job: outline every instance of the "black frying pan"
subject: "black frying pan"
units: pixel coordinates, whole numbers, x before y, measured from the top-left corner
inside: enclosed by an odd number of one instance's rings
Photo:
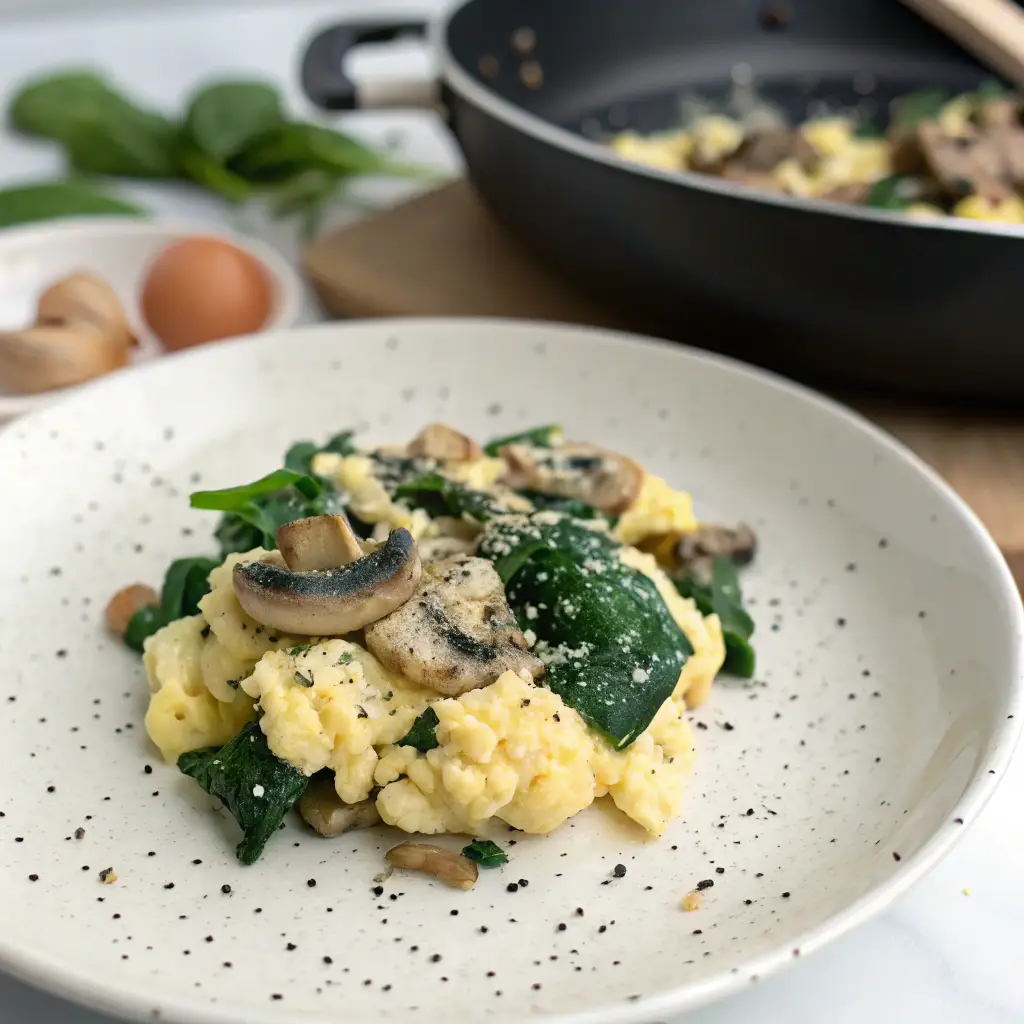
[[[874,103],[884,113],[891,98],[923,87],[976,88],[989,74],[954,44],[894,0],[783,0],[766,8],[751,0],[469,0],[432,28],[443,107],[478,190],[499,218],[566,277],[629,312],[648,332],[681,336],[802,377],[838,379],[927,394],[1020,400],[1024,390],[1024,231],[952,218],[922,223],[891,213],[768,194],[705,176],[650,170],[625,162],[592,136],[629,127],[647,131],[672,127],[679,114],[679,96],[688,90],[723,97],[737,62],[749,64],[765,98],[781,103],[795,120],[805,119],[810,101]],[[327,110],[430,103],[438,83],[393,84],[384,92],[355,84],[344,74],[344,57],[357,45],[427,32],[424,23],[339,25],[316,36],[304,56],[303,86],[313,101]]]

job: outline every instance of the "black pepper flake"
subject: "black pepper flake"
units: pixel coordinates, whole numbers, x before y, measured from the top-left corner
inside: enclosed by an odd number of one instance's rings
[[[54,785],[49,785],[47,788],[47,793],[51,793],[55,792],[56,788]]]
[[[325,956],[322,958],[324,964],[329,965],[333,964],[333,958],[330,956]]]
[[[226,961],[224,962],[223,963],[223,967],[231,969],[230,968],[233,966],[231,961]]]
[[[703,934],[703,933],[702,929],[697,929],[692,932],[693,935],[699,935]]]
[[[279,993],[273,993],[270,998],[275,1001],[279,1001],[283,999],[283,995]]]
[[[625,865],[620,863],[614,867],[613,871],[613,875],[617,878],[621,878],[625,876],[627,872],[627,869]]]
[[[721,728],[725,731],[733,731],[734,727],[731,723],[727,722],[721,723]]]
[[[202,862],[202,860],[198,858],[194,859],[193,858],[192,864],[195,865],[200,865]]]
[[[563,932],[567,930],[567,926],[563,921],[557,925],[557,929],[559,932]]]
[[[584,916],[584,909],[581,907],[577,907],[575,912],[577,916],[581,916],[580,917]]]
[[[225,884],[221,886],[221,892],[226,895],[232,893],[232,888],[229,884]]]
[[[750,899],[745,899],[743,904],[748,906],[751,905],[753,901]]]
[[[172,889],[175,887],[175,883],[171,882],[169,882],[164,884],[163,889],[168,890]]]
[[[899,862],[902,860],[901,855],[897,852],[893,851],[892,856],[894,860],[894,861]]]
[[[786,891],[782,893],[782,898],[789,898],[792,894],[788,891]]]
[[[452,909],[450,912],[450,916],[458,916],[459,911],[456,909]]]
[[[704,722],[698,721],[695,726],[700,730],[707,730],[708,726]]]
[[[512,893],[517,892],[519,888],[518,884],[514,882],[509,882],[506,887],[506,891]]]
[[[954,819],[955,824],[963,825],[965,820],[959,817],[958,817]]]
[[[148,764],[144,766],[144,773],[148,775],[152,774],[153,770],[152,766]]]
[[[379,885],[375,885],[371,891],[376,896],[381,896],[384,891],[383,886]]]
[[[718,867],[715,869],[717,874],[724,874],[726,869],[723,867]]]
[[[603,924],[599,926],[598,931],[600,933],[605,933],[607,930],[607,926]]]
[[[696,886],[696,891],[702,891],[706,889],[710,888],[714,886],[714,880],[710,879],[706,879],[698,882]]]
[[[540,990],[541,988],[541,984],[539,983],[533,983],[532,988],[535,990]]]
[[[440,962],[442,958],[442,954],[436,953],[431,955],[430,960],[432,963]]]
[[[74,837],[76,840],[80,840],[84,838],[85,834],[85,829],[81,827],[75,828]]]
[[[296,943],[291,942],[286,943],[286,951],[293,951],[297,949]]]
[[[207,943],[211,943],[214,941],[214,937],[211,935],[209,935],[205,937],[204,941]]]
[[[39,880],[39,875],[34,873],[28,876],[28,877],[31,882],[35,882]]]
[[[755,813],[753,808],[749,808],[746,812],[746,816],[751,816]]]
[[[520,888],[525,888],[529,886],[529,881],[522,878],[518,880],[518,884]]]
[[[478,929],[481,934],[486,934],[489,930],[486,926],[482,926]]]
[[[307,880],[307,887],[314,888],[317,884],[316,879],[311,878]]]

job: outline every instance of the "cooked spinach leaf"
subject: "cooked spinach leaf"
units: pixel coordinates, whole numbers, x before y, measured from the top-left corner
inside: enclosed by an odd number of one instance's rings
[[[423,508],[432,518],[439,516],[467,517],[481,523],[507,512],[492,496],[471,489],[462,484],[451,481],[437,473],[428,473],[398,484],[394,492],[396,497],[404,500],[414,507]]]
[[[588,520],[600,518],[609,518],[590,505],[579,499],[567,497],[531,490],[523,490],[518,493],[527,500],[539,511],[546,510],[562,512],[578,520]]]
[[[462,849],[462,855],[478,863],[481,867],[488,868],[500,867],[508,862],[508,856],[497,844],[489,840],[476,840]]]
[[[258,723],[248,723],[226,746],[181,754],[177,763],[181,771],[198,782],[206,792],[222,801],[243,831],[244,837],[235,850],[242,864],[251,865],[259,858],[267,842],[277,830],[287,812],[298,801],[308,784],[308,778],[292,766],[276,757],[270,750]]]
[[[682,596],[692,598],[703,615],[717,614],[721,620],[726,651],[723,672],[743,678],[752,678],[756,669],[756,657],[749,640],[755,629],[753,620],[743,607],[741,590],[736,566],[729,557],[714,558],[711,583],[705,584],[690,578],[677,579],[673,581],[676,589]]]
[[[352,440],[354,431],[343,431],[330,438],[322,447],[311,441],[300,441],[291,446],[285,456],[285,468],[305,475],[312,475],[311,465],[314,456],[323,453],[332,453],[342,455],[349,455],[356,454],[358,450]]]
[[[532,630],[538,638],[536,649],[547,665],[546,684],[617,749],[628,747],[646,728],[674,689],[692,647],[673,619],[652,580],[622,563],[619,558],[621,546],[608,535],[565,516],[551,522],[547,512],[539,523],[537,516],[495,519],[486,526],[478,554],[492,560],[506,584],[507,596],[523,630]]]
[[[865,200],[865,205],[874,208],[900,211],[905,210],[915,201],[921,197],[921,182],[912,175],[894,174],[879,180],[872,185]]]
[[[411,746],[424,753],[439,746],[436,736],[436,727],[439,722],[438,716],[432,707],[429,706],[417,717],[406,736],[399,740],[396,745],[403,746]]]
[[[503,446],[514,444],[523,444],[535,447],[549,448],[557,445],[561,440],[562,428],[557,425],[545,425],[511,435],[494,439],[485,445],[484,450],[487,455],[492,457],[497,456]]]
[[[278,528],[297,519],[329,513],[341,513],[344,509],[342,496],[322,479],[285,468],[276,471],[252,483],[224,490],[196,492],[191,497],[191,507],[226,512],[215,532],[224,555],[248,550],[260,546],[270,550],[276,547],[275,535]]]
[[[124,636],[125,645],[141,653],[144,640],[171,622],[183,617],[199,614],[198,603],[209,590],[208,577],[210,572],[220,564],[218,560],[202,557],[190,557],[176,560],[167,569],[161,594],[161,601],[158,606],[141,608],[130,620]]]

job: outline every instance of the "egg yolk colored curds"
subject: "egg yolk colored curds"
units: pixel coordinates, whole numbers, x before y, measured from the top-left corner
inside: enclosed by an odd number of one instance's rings
[[[207,237],[192,237],[175,242],[162,251],[154,261],[146,276],[141,299],[142,312],[148,326],[167,349],[176,350],[260,330],[266,323],[272,308],[271,286],[266,270],[258,260],[226,241]]]

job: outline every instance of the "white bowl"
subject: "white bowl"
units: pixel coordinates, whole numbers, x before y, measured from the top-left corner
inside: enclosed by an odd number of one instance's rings
[[[179,238],[201,235],[223,238],[254,257],[264,265],[272,286],[272,312],[263,330],[292,326],[300,312],[303,293],[301,281],[285,259],[264,242],[205,225],[118,217],[67,219],[0,231],[0,329],[17,329],[33,322],[38,294],[59,278],[78,271],[91,271],[106,279],[117,292],[141,341],[133,359],[139,363],[162,355],[165,351],[145,325],[138,306],[144,272],[157,253]],[[47,405],[73,389],[62,389],[31,395],[15,395],[0,387],[0,422]]]
[[[883,908],[937,862],[972,823],[1004,773],[1021,723],[1023,617],[1019,595],[994,543],[962,501],[912,454],[858,416],[799,387],[724,359],[605,332],[505,321],[399,320],[326,325],[214,345],[116,375],[0,433],[0,480],[12,481],[0,503],[0,534],[6,538],[0,622],[0,966],[52,992],[132,1019],[224,1024],[367,1024],[371,1022],[608,1024],[657,1020],[744,987],[815,950]],[[751,521],[761,541],[757,562],[743,575],[761,668],[753,687],[722,679],[696,714],[697,755],[683,818],[654,841],[604,806],[589,809],[548,837],[501,833],[512,860],[464,893],[398,871],[374,894],[385,851],[401,834],[381,828],[323,841],[291,820],[252,868],[234,860],[235,829],[195,784],[161,762],[141,728],[148,694],[138,658],[103,634],[101,610],[113,590],[133,580],[158,582],[172,557],[211,552],[214,515],[188,509],[188,491],[248,481],[277,466],[288,443],[360,425],[371,441],[403,441],[437,418],[482,439],[560,420],[571,437],[613,446],[694,493],[698,514],[712,521]],[[704,878],[714,882],[696,912],[683,912],[681,898]],[[96,873],[109,866],[120,880],[104,887]]]

